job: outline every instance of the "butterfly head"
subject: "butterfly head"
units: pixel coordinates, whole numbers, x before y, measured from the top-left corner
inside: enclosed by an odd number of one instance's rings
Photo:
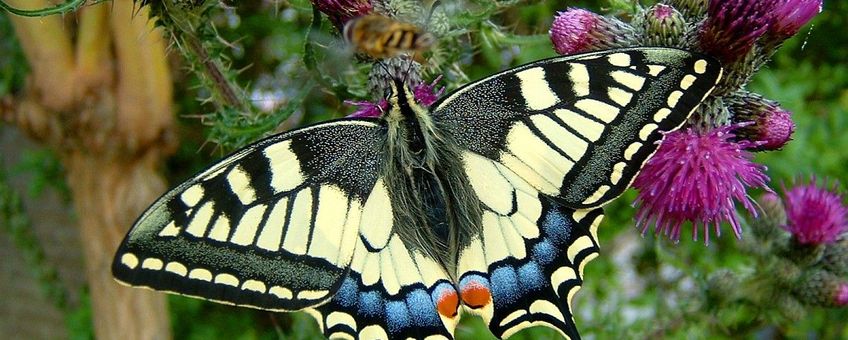
[[[417,103],[414,96],[414,91],[402,80],[397,78],[393,78],[390,84],[390,90],[388,100],[390,108],[386,114],[390,119],[406,120],[413,119],[420,119],[422,114],[426,114],[426,110]]]

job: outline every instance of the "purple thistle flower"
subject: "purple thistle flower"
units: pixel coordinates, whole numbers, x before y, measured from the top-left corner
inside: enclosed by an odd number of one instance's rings
[[[370,0],[312,0],[313,5],[320,11],[327,15],[331,21],[335,25],[337,29],[341,30],[345,23],[349,20],[356,17],[362,16],[369,13],[373,10],[373,7]]]
[[[710,0],[707,11],[707,17],[700,28],[699,37],[700,46],[706,52],[718,58],[725,63],[731,63],[743,58],[751,49],[756,41],[767,31],[772,20],[772,13],[775,7],[776,0]]]
[[[418,103],[426,107],[428,107],[437,101],[445,90],[445,87],[441,87],[440,89],[436,90],[436,84],[441,80],[442,76],[440,74],[433,82],[429,84],[423,83],[423,82],[415,86],[413,90],[414,97]]]
[[[374,103],[366,101],[353,101],[347,100],[343,103],[350,105],[357,106],[358,108],[355,112],[347,116],[347,118],[360,118],[379,117],[388,109],[389,105],[388,101],[386,99],[382,99],[378,102]]]
[[[697,241],[699,229],[703,229],[705,244],[709,243],[710,226],[720,236],[720,223],[725,220],[730,223],[737,238],[741,237],[741,229],[736,217],[735,202],[740,202],[752,215],[757,216],[753,203],[747,193],[747,188],[760,187],[770,191],[765,183],[770,179],[763,173],[765,167],[751,161],[752,155],[744,150],[755,143],[747,141],[734,141],[735,136],[731,131],[743,124],[718,127],[703,134],[691,128],[667,133],[657,152],[645,165],[632,185],[640,191],[634,204],[638,207],[636,226],[641,228],[644,234],[652,223],[655,233],[666,235],[675,241],[679,240],[681,226],[686,220],[693,223],[693,239]]]
[[[565,55],[590,51],[625,46],[627,41],[635,40],[632,27],[614,18],[602,16],[586,10],[577,8],[570,8],[563,12],[559,12],[555,18],[549,31],[550,38],[557,53]]]
[[[822,0],[779,0],[774,12],[771,24],[768,29],[768,35],[770,39],[780,42],[794,35],[815,16],[822,11]]]
[[[800,244],[810,245],[827,244],[835,242],[848,228],[848,209],[843,203],[843,196],[833,191],[835,184],[828,190],[825,182],[820,188],[816,182],[816,178],[812,178],[809,184],[796,186],[788,190],[784,186],[785,196],[785,207],[787,215],[787,223],[785,227]]]
[[[437,101],[445,90],[444,86],[436,90],[436,84],[441,80],[442,76],[440,74],[432,83],[428,84],[422,82],[415,86],[413,90],[413,95],[416,101],[424,107],[428,107]],[[382,99],[376,103],[365,101],[355,101],[347,100],[343,103],[350,105],[359,107],[355,112],[347,116],[347,118],[380,117],[389,108],[389,104],[386,99]]]

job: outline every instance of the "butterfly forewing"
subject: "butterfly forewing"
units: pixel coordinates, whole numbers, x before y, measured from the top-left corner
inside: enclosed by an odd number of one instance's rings
[[[544,60],[509,70],[463,87],[434,106],[433,117],[462,147],[499,162],[522,177],[538,190],[573,208],[599,207],[621,194],[629,185],[644,163],[655,151],[664,132],[678,128],[709,93],[721,75],[721,66],[713,59],[680,50],[661,48],[642,48],[606,51]]]
[[[383,128],[374,121],[336,121],[298,130],[266,139],[237,152],[163,196],[138,220],[117,252],[113,267],[115,277],[126,284],[173,292],[221,302],[273,310],[297,310],[327,301],[338,288],[352,258],[364,203],[376,181],[381,163]]]

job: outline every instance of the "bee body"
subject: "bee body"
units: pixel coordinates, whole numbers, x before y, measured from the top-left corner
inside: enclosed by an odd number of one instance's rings
[[[399,21],[385,16],[371,14],[350,20],[345,25],[343,33],[346,39],[357,51],[378,59],[391,58],[405,53],[414,54],[422,52],[429,48],[433,43],[434,39],[432,35],[424,31],[417,26],[409,23]]]

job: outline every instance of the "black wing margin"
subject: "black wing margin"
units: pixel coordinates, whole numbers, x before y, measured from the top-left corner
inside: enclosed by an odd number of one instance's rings
[[[112,268],[114,276],[119,282],[231,304],[278,311],[298,310],[320,304],[330,299],[346,275],[359,229],[362,206],[377,180],[383,161],[384,126],[376,120],[336,120],[273,136],[250,145],[232,154],[158,199],[136,222],[116,253]]]

